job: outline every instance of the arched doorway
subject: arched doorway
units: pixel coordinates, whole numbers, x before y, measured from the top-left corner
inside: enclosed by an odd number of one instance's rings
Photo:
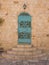
[[[22,13],[18,16],[18,43],[21,44],[30,44],[31,42],[31,16],[27,13],[24,12]]]

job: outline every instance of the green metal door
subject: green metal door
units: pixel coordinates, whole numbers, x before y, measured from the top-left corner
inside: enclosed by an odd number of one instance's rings
[[[31,16],[27,13],[23,13],[25,12],[21,13],[18,17],[18,43],[21,44],[30,44],[31,42]]]

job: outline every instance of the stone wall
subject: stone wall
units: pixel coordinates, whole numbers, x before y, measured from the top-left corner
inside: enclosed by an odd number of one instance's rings
[[[23,0],[0,0],[0,18],[3,18],[4,20],[3,24],[1,25],[0,26],[0,43],[4,49],[8,49],[18,45],[18,15],[23,12],[25,12],[29,13],[32,17],[32,23],[31,21],[32,25],[32,35],[31,40],[32,38],[31,45],[41,48],[39,47],[47,49],[45,48],[48,48],[49,50],[49,0],[25,0],[27,1]],[[23,8],[24,2],[27,6],[28,7],[24,10]],[[22,46],[24,46],[23,44]],[[29,46],[28,44],[27,46]]]

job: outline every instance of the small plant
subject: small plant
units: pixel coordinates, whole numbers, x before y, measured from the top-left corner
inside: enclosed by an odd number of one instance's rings
[[[3,18],[0,18],[0,26],[3,24],[4,20]]]

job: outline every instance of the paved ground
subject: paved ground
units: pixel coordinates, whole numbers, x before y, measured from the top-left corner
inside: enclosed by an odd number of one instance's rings
[[[49,65],[49,59],[44,59],[43,61],[43,59],[31,60],[11,60],[3,58],[0,58],[0,65]]]

